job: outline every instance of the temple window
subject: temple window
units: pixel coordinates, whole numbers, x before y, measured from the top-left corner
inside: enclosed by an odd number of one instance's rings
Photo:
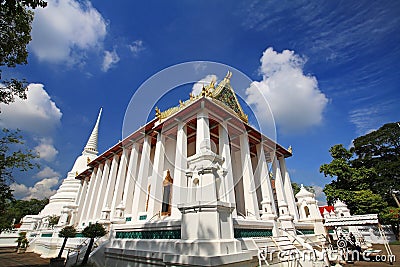
[[[310,216],[310,212],[308,207],[306,205],[304,208],[306,218],[308,218]]]
[[[171,171],[167,170],[167,174],[163,182],[163,199],[161,213],[164,216],[170,216],[171,214],[171,208],[172,190],[173,178],[171,177],[170,172]]]

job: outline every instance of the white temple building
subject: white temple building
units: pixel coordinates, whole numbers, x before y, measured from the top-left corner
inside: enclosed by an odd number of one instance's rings
[[[62,215],[59,224],[54,230],[38,225],[34,226],[24,218],[24,229],[37,229],[36,238],[31,245],[33,251],[50,254],[62,244],[55,232],[65,225],[74,225],[80,230],[93,223],[102,223],[109,229],[108,242],[102,243],[92,255],[92,261],[99,266],[229,266],[254,266],[260,263],[260,257],[270,265],[279,266],[290,261],[297,267],[296,259],[280,258],[278,251],[289,251],[322,253],[325,244],[323,220],[313,194],[302,188],[295,198],[285,159],[292,156],[291,151],[278,144],[250,125],[230,83],[231,73],[226,76],[217,86],[212,82],[197,96],[190,95],[190,99],[164,111],[157,109],[155,118],[97,157],[97,139],[100,114],[94,129],[84,150],[58,191],[39,215],[40,219],[51,214]],[[302,262],[300,266],[327,266],[326,259],[322,257],[308,263]],[[270,258],[264,260],[259,253],[270,253]],[[45,242],[48,249],[43,249]]]

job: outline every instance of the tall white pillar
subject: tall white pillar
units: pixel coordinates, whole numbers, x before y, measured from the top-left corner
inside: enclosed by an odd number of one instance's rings
[[[299,220],[298,208],[297,210],[295,198],[293,193],[293,189],[291,184],[291,180],[289,174],[289,173],[286,167],[285,158],[280,156],[279,161],[282,175],[284,178],[284,191],[286,198],[289,210],[289,212],[293,217],[295,221]]]
[[[88,181],[86,181],[86,178],[81,181],[82,185],[81,184],[81,189],[80,193],[75,202],[75,203],[77,206],[77,213],[73,222],[71,219],[71,223],[77,225],[78,222],[81,217],[82,211],[84,205],[84,201],[87,194],[88,185]]]
[[[257,200],[256,190],[255,185],[253,173],[251,160],[250,156],[249,141],[247,132],[244,132],[240,137],[240,145],[242,166],[243,184],[244,193],[245,201],[246,218],[250,218],[259,219],[259,210]]]
[[[277,198],[279,213],[279,220],[281,224],[282,229],[288,230],[293,232],[293,234],[296,234],[294,229],[293,218],[290,214],[288,209],[288,205],[285,197],[284,190],[283,181],[280,169],[278,165],[278,160],[277,160],[275,155],[273,155],[273,159],[272,163],[273,171],[275,179],[275,187]]]
[[[78,213],[79,211],[79,222],[80,224],[85,221],[87,217],[88,209],[92,191],[93,191],[93,187],[95,182],[95,177],[97,176],[98,168],[99,167],[95,167],[91,175],[91,177],[89,181],[85,181],[87,184],[88,182],[87,189],[85,196],[82,196],[83,203],[80,203],[81,206],[82,204],[82,208],[79,208]]]
[[[171,218],[178,218],[182,215],[177,207],[177,205],[184,202],[187,198],[186,172],[187,166],[187,136],[186,127],[184,123],[180,121],[177,127],[177,137],[176,146],[174,174],[173,180],[172,193],[171,206],[172,204],[171,213]]]
[[[106,207],[110,208],[112,199],[114,192],[116,179],[119,163],[120,156],[118,154],[114,154],[112,162],[109,177],[105,194],[105,197],[104,202],[102,208],[103,209]],[[115,211],[111,211],[112,214]]]
[[[115,208],[120,204],[122,200],[122,196],[124,187],[124,183],[126,178],[126,173],[127,167],[128,155],[129,151],[125,148],[123,148],[123,150],[118,170],[117,179],[116,178],[114,193],[111,204],[111,218],[112,220],[115,216]]]
[[[231,152],[229,142],[229,138],[227,122],[224,121],[220,124],[219,129],[219,148],[220,154],[224,159],[222,167],[227,171],[224,181],[225,188],[224,197],[224,201],[231,203],[236,203],[235,198],[234,182],[232,165]],[[237,217],[236,206],[232,213],[232,217],[235,218]]]
[[[258,164],[261,187],[262,197],[261,206],[262,204],[262,214],[261,218],[265,220],[275,220],[277,212],[276,211],[270,177],[268,167],[265,156],[264,148],[262,143],[257,145]]]
[[[272,161],[273,175],[275,179],[275,187],[278,205],[279,212],[279,216],[288,214],[288,207],[284,192],[283,182],[281,172],[275,155]]]
[[[92,189],[90,193],[91,196],[90,199],[87,212],[86,223],[93,219],[93,218],[95,203],[99,194],[98,191],[99,187],[102,177],[103,172],[104,164],[100,164],[97,172],[96,177],[93,182],[94,182],[93,188]]]
[[[200,154],[203,151],[211,151],[211,145],[210,136],[209,123],[208,114],[204,109],[197,114],[197,119],[196,140],[196,154]]]
[[[102,172],[101,180],[98,191],[95,192],[96,196],[96,200],[94,206],[94,212],[92,218],[92,219],[96,219],[101,217],[101,211],[103,207],[104,201],[104,197],[108,180],[109,179],[109,175],[111,160],[107,159],[104,165],[103,174]]]
[[[150,160],[150,153],[151,147],[150,136],[145,136],[144,139],[142,152],[139,169],[137,182],[135,186],[133,201],[134,208],[132,214],[132,220],[136,221],[139,220],[138,214],[145,211],[148,180],[148,176]]]
[[[165,146],[164,142],[165,138],[161,133],[157,133],[157,140],[156,145],[153,165],[153,169],[151,181],[150,198],[149,197],[148,207],[149,215],[152,216],[157,213],[161,212],[163,188],[164,172],[163,174],[164,167],[165,151],[164,146]]]
[[[139,144],[135,143],[132,144],[131,154],[129,159],[128,170],[126,176],[123,198],[122,202],[125,207],[125,213],[128,214],[132,214],[132,209],[133,205],[132,205],[135,187],[135,186],[137,179],[137,168],[139,156]]]

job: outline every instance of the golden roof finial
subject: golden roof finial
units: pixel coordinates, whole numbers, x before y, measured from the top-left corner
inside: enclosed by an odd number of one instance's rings
[[[217,82],[213,79],[215,78],[213,78],[209,86],[209,88],[215,89],[213,88],[215,88],[215,84]]]
[[[203,85],[201,93],[202,96],[206,96],[207,92],[205,87],[203,83]]]
[[[293,151],[292,146],[289,146],[287,150],[292,154]]]
[[[158,107],[155,107],[156,118],[157,117],[160,121],[161,119],[161,112]]]
[[[229,80],[232,76],[232,72],[228,70],[227,75],[226,73],[225,79]]]

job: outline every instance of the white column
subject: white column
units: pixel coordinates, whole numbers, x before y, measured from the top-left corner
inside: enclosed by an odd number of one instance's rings
[[[86,177],[81,181],[82,183],[82,184],[79,196],[77,198],[75,204],[76,202],[77,208],[77,213],[73,221],[71,219],[71,223],[77,225],[78,225],[79,221],[80,217],[81,219],[82,210],[84,205],[84,201],[86,197],[87,193],[88,186],[88,182],[86,181]],[[92,173],[93,175],[93,172]]]
[[[109,178],[109,174],[111,161],[108,158],[105,163],[101,179],[101,182],[98,191],[95,192],[96,196],[96,201],[94,204],[94,212],[92,218],[94,219],[101,218],[101,211],[103,207],[105,191],[106,191],[107,182]]]
[[[112,199],[111,208],[111,218],[112,220],[115,216],[115,208],[121,203],[124,186],[124,182],[126,178],[126,175],[128,156],[129,151],[125,148],[123,148],[123,150],[118,170],[118,173],[115,185],[114,194]]]
[[[100,164],[98,168],[98,169],[95,180],[93,181],[94,183],[93,187],[90,193],[91,195],[89,204],[87,212],[86,223],[93,219],[94,209],[96,203],[95,203],[99,194],[98,191],[99,187],[102,177],[103,170],[104,166],[104,164]]]
[[[293,193],[293,189],[291,184],[291,180],[289,174],[289,173],[286,167],[285,158],[280,156],[279,160],[280,168],[281,168],[281,172],[284,178],[284,192],[287,202],[289,210],[289,212],[293,217],[295,221],[299,221],[299,216],[294,195]]]
[[[262,210],[263,210],[261,218],[268,220],[273,220],[276,216],[277,213],[274,201],[273,192],[270,179],[268,167],[265,156],[264,148],[262,143],[257,145],[258,165],[261,185],[262,199]]]
[[[180,121],[177,127],[177,137],[176,146],[174,174],[173,181],[171,206],[172,204],[171,213],[171,217],[178,218],[182,215],[177,207],[178,204],[184,203],[187,198],[186,172],[187,166],[187,136],[186,127],[184,123]]]
[[[157,140],[156,145],[153,165],[153,169],[151,181],[151,185],[149,202],[148,207],[149,215],[152,216],[161,211],[162,201],[164,173],[163,174],[164,167],[165,151],[164,146],[165,146],[164,142],[165,138],[161,133],[157,133]]]
[[[87,218],[88,209],[89,205],[90,198],[93,191],[93,187],[95,182],[95,178],[98,170],[97,166],[93,171],[91,175],[91,177],[89,181],[85,181],[87,184],[88,182],[88,188],[85,195],[86,196],[82,196],[83,203],[80,203],[80,204],[82,208],[79,208],[79,213],[80,213],[79,217],[79,221],[80,225],[78,226],[82,226],[81,223],[85,221]]]
[[[230,147],[229,142],[229,138],[227,122],[222,122],[219,126],[219,149],[221,156],[225,159],[222,166],[227,172],[223,182],[225,186],[224,198],[223,198],[225,202],[232,203],[236,203],[235,198],[234,182],[233,175],[232,163]],[[232,217],[236,218],[237,216],[236,207],[232,212]]]
[[[132,209],[133,205],[132,205],[135,187],[135,186],[137,179],[137,170],[139,150],[139,144],[133,142],[132,146],[131,153],[128,166],[128,171],[127,171],[125,184],[123,198],[122,202],[125,207],[125,213],[128,214],[132,214]]]
[[[134,206],[132,214],[132,220],[137,221],[139,212],[143,212],[145,211],[148,180],[148,176],[150,160],[150,151],[151,149],[150,136],[145,136],[143,146],[138,175],[137,184],[136,182],[135,187],[133,201]]]
[[[112,199],[114,193],[116,178],[119,164],[119,160],[120,156],[117,154],[115,154],[112,161],[109,177],[107,185],[106,193],[105,194],[105,199],[102,208],[106,207],[110,208]],[[111,214],[112,213],[115,211],[111,210]]]
[[[259,211],[255,186],[253,173],[251,160],[250,156],[249,141],[247,131],[240,136],[240,145],[242,166],[243,184],[245,202],[246,218],[252,218],[259,219]]]
[[[209,127],[209,123],[208,114],[204,109],[197,114],[197,119],[196,140],[196,154],[200,154],[203,151],[211,151],[210,132]]]
[[[272,164],[273,170],[273,175],[275,179],[275,188],[277,199],[279,212],[279,216],[285,215],[289,214],[288,210],[288,206],[286,200],[284,192],[283,182],[281,173],[276,156],[273,156]]]

